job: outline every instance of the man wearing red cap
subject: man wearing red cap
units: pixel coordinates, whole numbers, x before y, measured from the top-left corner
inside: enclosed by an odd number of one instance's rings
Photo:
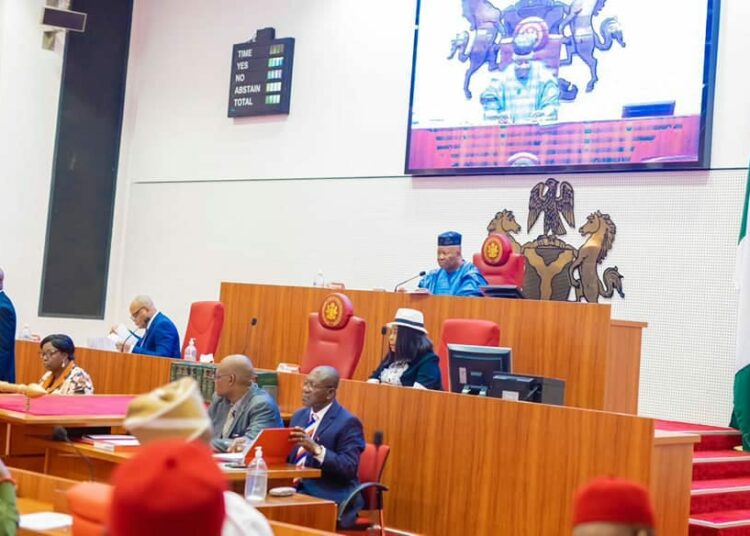
[[[142,447],[134,458],[118,467],[113,477],[114,490],[112,496],[109,530],[109,536],[155,536],[171,534],[192,534],[204,536],[221,536],[225,517],[225,478],[212,456],[210,449],[205,444],[172,439],[159,441]]]
[[[623,479],[606,477],[594,479],[579,489],[575,497],[573,517],[573,536],[655,536],[655,518],[650,499],[648,490],[640,484]]]

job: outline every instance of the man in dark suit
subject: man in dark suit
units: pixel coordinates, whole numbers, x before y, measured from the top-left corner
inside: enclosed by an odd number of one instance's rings
[[[179,335],[173,322],[165,315],[158,311],[150,297],[146,296],[138,296],[130,303],[130,318],[138,328],[146,330],[143,336],[138,339],[132,350],[133,353],[147,355],[175,358],[181,358]],[[116,345],[122,351],[128,351],[129,345],[125,342]]]
[[[302,401],[304,406],[291,417],[290,426],[294,428],[291,437],[296,446],[289,458],[289,462],[322,469],[321,477],[317,479],[301,479],[298,488],[299,492],[341,503],[359,485],[358,472],[360,456],[365,447],[362,423],[335,400],[339,379],[336,369],[326,366],[314,368],[308,375],[303,386]],[[345,528],[354,524],[358,512],[364,504],[362,497],[358,495],[343,514],[340,525]]]
[[[14,307],[4,290],[4,272],[0,267],[0,380],[15,383],[15,344],[16,322],[16,315]]]
[[[265,428],[283,428],[283,424],[277,404],[272,397],[255,383],[256,375],[251,359],[244,355],[231,355],[224,358],[217,366],[215,380],[215,392],[208,412],[212,423],[213,437],[210,445],[219,452],[239,452]]]

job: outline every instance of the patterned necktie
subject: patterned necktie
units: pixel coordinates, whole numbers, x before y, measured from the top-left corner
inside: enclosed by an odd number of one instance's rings
[[[311,438],[312,438],[317,427],[317,415],[311,412],[309,420],[305,428],[305,433]],[[307,456],[307,452],[304,447],[300,446],[295,456],[294,462],[296,466],[300,467],[304,467],[306,462]]]

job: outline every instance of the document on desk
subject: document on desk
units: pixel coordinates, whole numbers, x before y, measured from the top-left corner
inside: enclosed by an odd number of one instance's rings
[[[214,457],[217,461],[227,463],[243,463],[245,456],[245,452],[237,452],[233,453],[214,453]]]
[[[41,531],[67,527],[72,526],[72,519],[71,515],[54,512],[38,512],[29,514],[21,515],[19,525],[23,529],[35,531]]]

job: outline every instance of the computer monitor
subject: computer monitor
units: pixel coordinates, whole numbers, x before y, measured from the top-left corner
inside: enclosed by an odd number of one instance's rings
[[[564,405],[564,381],[551,378],[511,374],[495,374],[492,379],[489,393],[490,397],[521,401],[560,405]]]
[[[453,392],[483,396],[488,396],[493,376],[497,374],[511,373],[511,348],[452,344],[447,344],[451,384],[451,388]]]

